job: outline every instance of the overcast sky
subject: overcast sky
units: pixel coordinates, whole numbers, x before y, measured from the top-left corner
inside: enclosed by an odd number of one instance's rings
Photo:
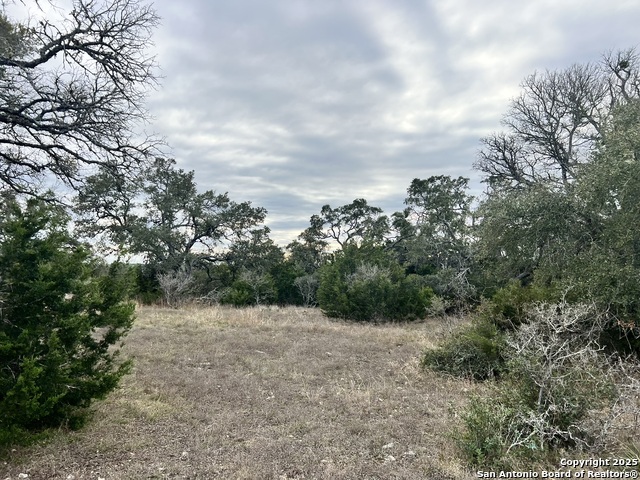
[[[482,137],[500,129],[500,120],[511,98],[518,94],[520,81],[536,70],[564,68],[574,63],[597,61],[606,50],[631,48],[639,45],[640,0],[527,0],[183,0],[156,0],[155,7],[163,22],[153,37],[163,79],[161,87],[148,98],[154,130],[165,137],[180,168],[194,170],[200,190],[228,191],[231,198],[267,208],[272,237],[284,246],[308,226],[309,217],[327,203],[335,207],[363,197],[389,214],[400,209],[411,179],[438,175],[469,176],[475,195],[483,190],[473,166]]]

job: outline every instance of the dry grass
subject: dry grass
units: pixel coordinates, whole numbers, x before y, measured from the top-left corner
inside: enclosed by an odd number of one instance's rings
[[[448,434],[451,429],[451,410],[459,409],[475,386],[468,382],[447,378],[419,369],[420,354],[449,331],[451,321],[435,320],[407,325],[365,325],[329,321],[318,311],[298,308],[237,310],[225,308],[178,310],[140,308],[136,324],[127,340],[126,353],[135,358],[135,368],[119,389],[95,407],[95,416],[88,426],[78,432],[61,432],[44,444],[14,451],[0,470],[0,479],[17,479],[22,472],[30,479],[393,479],[464,479],[472,476],[459,462]]]

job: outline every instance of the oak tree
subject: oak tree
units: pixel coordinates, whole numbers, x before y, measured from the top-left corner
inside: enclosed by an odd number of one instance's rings
[[[160,145],[157,139],[143,135],[139,128],[148,117],[143,104],[146,93],[157,81],[154,58],[148,52],[152,32],[159,20],[152,8],[136,0],[74,0],[72,12],[57,22],[49,18],[26,25],[10,18],[10,4],[3,4],[0,11],[0,150],[0,189],[32,195],[38,194],[42,184],[60,182],[69,187],[78,189],[89,172],[94,172],[97,166],[119,174],[135,169]]]
[[[522,82],[522,93],[512,100],[509,108],[503,119],[505,130],[482,139],[483,147],[475,165],[485,176],[484,181],[490,186],[490,193],[518,190],[542,183],[552,184],[556,188],[565,188],[575,181],[581,164],[588,163],[599,142],[604,141],[613,108],[640,96],[640,56],[632,49],[607,53],[599,63],[576,64],[563,70],[537,72],[529,76]]]
[[[78,196],[76,211],[82,216],[78,222],[78,229],[81,234],[94,237],[103,235],[106,244],[119,248],[124,247],[128,253],[142,255],[147,263],[153,265],[160,274],[186,267],[188,271],[196,264],[216,263],[226,259],[226,253],[220,248],[251,237],[253,228],[263,221],[267,211],[260,207],[254,207],[248,202],[237,203],[231,200],[227,194],[218,194],[210,190],[199,193],[194,178],[194,172],[175,168],[175,159],[156,158],[150,169],[132,180],[104,171],[89,178]]]
[[[381,243],[389,230],[388,220],[380,208],[369,205],[365,199],[359,198],[349,204],[334,208],[329,205],[323,205],[320,214],[313,215],[310,220],[310,226],[302,235],[314,237],[319,241],[335,241],[343,250],[347,244],[360,244],[364,242]]]

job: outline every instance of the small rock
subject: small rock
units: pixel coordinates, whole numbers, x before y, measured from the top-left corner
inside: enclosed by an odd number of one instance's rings
[[[394,447],[394,443],[392,442],[387,444],[381,447],[383,448],[381,449],[385,450],[390,449]]]
[[[188,457],[188,453],[187,451],[183,451],[180,458],[182,460],[186,460]]]
[[[29,478],[29,475],[25,473],[20,473],[18,476],[18,478]]]
[[[410,450],[408,451],[403,453],[403,456],[414,456],[417,454],[414,451]]]
[[[386,464],[388,463],[395,462],[396,460],[396,458],[394,456],[390,455],[388,455],[385,459],[384,463]]]

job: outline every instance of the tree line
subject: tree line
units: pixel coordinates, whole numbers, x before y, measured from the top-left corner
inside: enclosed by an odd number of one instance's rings
[[[369,272],[360,279],[364,282],[389,281],[399,291],[415,288],[425,298],[409,316],[413,318],[423,316],[434,292],[454,306],[472,297],[474,288],[468,279],[470,261],[472,198],[467,192],[468,179],[442,176],[414,180],[408,190],[407,209],[389,217],[362,198],[338,207],[325,206],[310,218],[309,226],[285,248],[278,247],[269,236],[270,229],[263,225],[267,212],[246,202],[236,203],[226,195],[210,191],[198,193],[193,174],[177,168],[174,160],[156,158],[148,169],[137,177],[116,177],[105,171],[89,177],[77,196],[75,207],[77,232],[96,241],[105,253],[125,253],[145,259],[137,268],[139,291],[142,299],[153,301],[161,296],[171,307],[187,301],[222,302],[238,306],[264,304],[326,305],[327,289],[345,290],[348,275],[354,282],[359,272]],[[388,307],[383,315],[353,314],[364,320],[404,317]],[[346,268],[336,279],[341,285],[329,285],[330,269]],[[339,316],[351,318],[347,308]]]

